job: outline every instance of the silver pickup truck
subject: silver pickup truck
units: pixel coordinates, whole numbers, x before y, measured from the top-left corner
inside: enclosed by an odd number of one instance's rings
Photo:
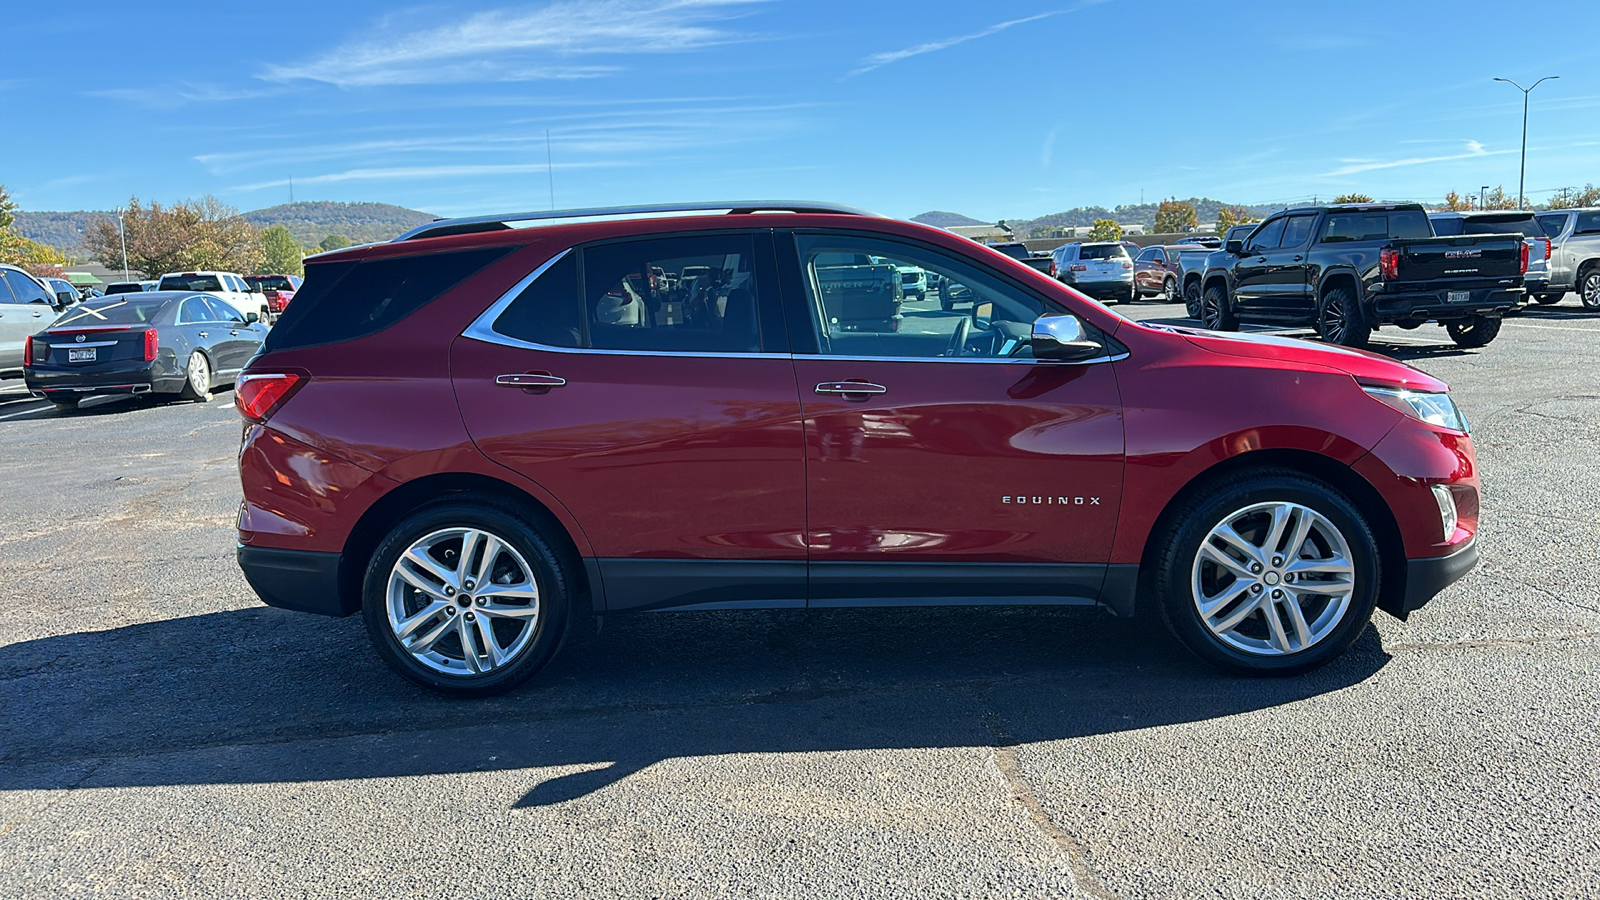
[[[1553,243],[1549,267],[1548,291],[1536,298],[1541,303],[1556,303],[1567,291],[1577,291],[1585,308],[1600,309],[1600,208],[1556,210],[1536,215],[1538,221]]]

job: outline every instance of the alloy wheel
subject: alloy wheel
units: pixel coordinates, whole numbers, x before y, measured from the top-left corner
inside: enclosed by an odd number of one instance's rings
[[[1342,300],[1331,293],[1325,301],[1322,322],[1322,336],[1326,341],[1331,343],[1342,344],[1346,335],[1347,325],[1346,314]]]
[[[187,374],[191,391],[198,396],[204,397],[210,390],[210,375],[208,362],[203,354],[197,352],[192,354],[187,364]]]
[[[1600,270],[1592,270],[1585,275],[1582,281],[1580,295],[1583,305],[1590,309],[1600,309]]]
[[[397,559],[391,571],[386,596],[388,624],[399,645],[419,663],[439,673],[461,676],[482,675],[499,669],[517,659],[536,637],[541,613],[540,596],[531,565],[515,547],[497,535],[477,528],[448,528],[432,532],[415,541]]]
[[[1281,656],[1303,651],[1327,637],[1342,622],[1355,594],[1355,566],[1347,539],[1327,517],[1305,505],[1289,502],[1268,502],[1249,505],[1224,517],[1202,540],[1191,568],[1193,602],[1203,624],[1215,638],[1231,648],[1259,656]]]

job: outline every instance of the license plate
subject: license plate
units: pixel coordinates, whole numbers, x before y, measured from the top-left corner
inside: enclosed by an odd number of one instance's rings
[[[68,348],[68,362],[91,362],[96,361],[98,352],[97,348],[77,349],[79,348]]]
[[[1471,298],[1471,291],[1449,291],[1446,298],[1448,303],[1462,303],[1469,302]]]

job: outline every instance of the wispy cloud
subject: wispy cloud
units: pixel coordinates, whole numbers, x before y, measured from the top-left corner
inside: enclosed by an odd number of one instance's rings
[[[1086,6],[1094,5],[1099,0],[1088,0],[1069,10],[1053,10],[1024,18],[1001,22],[975,32],[923,43],[913,46],[907,46],[906,50],[891,50],[884,53],[875,53],[860,62],[862,66],[845,73],[845,78],[852,78],[901,60],[928,53],[936,53],[970,41],[999,34],[1004,30],[1061,14],[1079,10]]]
[[[1049,131],[1042,145],[1040,155],[1041,168],[1049,168],[1053,161],[1053,153],[1058,134],[1062,126],[1056,126]]]
[[[135,104],[152,109],[170,109],[193,103],[237,102],[283,94],[285,87],[234,89],[223,88],[215,85],[181,82],[171,86],[162,88],[115,88],[85,92],[87,96],[97,97]]]
[[[351,41],[305,63],[269,66],[263,77],[274,82],[319,81],[344,88],[407,84],[521,81],[594,78],[621,71],[616,64],[579,62],[582,57],[684,52],[744,40],[745,36],[715,25],[744,14],[744,9],[761,0],[563,0],[530,10],[501,10],[476,13],[459,22],[399,34],[391,22],[381,23],[377,37]]]
[[[409,166],[381,168],[362,168],[293,179],[295,185],[323,184],[354,181],[370,181],[469,177],[485,175],[517,174],[547,171],[546,163],[524,163],[522,164]],[[556,170],[598,168],[617,165],[613,163],[593,161],[577,163],[557,163],[552,167]],[[287,186],[291,180],[282,179],[237,186],[233,190],[248,191]]]
[[[1467,140],[1464,152],[1437,156],[1413,157],[1391,160],[1349,159],[1341,160],[1345,165],[1331,171],[1323,173],[1318,177],[1337,177],[1373,171],[1500,155],[1517,151],[1514,150],[1486,150],[1482,144],[1475,140]]]

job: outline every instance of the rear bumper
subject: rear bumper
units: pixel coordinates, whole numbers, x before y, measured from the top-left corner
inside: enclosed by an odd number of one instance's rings
[[[1385,610],[1401,620],[1407,619],[1409,614],[1427,603],[1435,596],[1475,567],[1479,561],[1479,553],[1474,538],[1452,554],[1445,557],[1413,559],[1407,560],[1407,576],[1405,593],[1397,606],[1391,601],[1384,605]]]
[[[158,362],[92,365],[79,367],[36,367],[25,370],[26,383],[30,391],[45,396],[88,396],[114,394],[132,394],[181,389],[181,378],[174,384],[167,384]]]
[[[1526,304],[1527,292],[1523,287],[1508,289],[1468,289],[1469,299],[1461,302],[1450,302],[1446,299],[1447,291],[1441,290],[1371,295],[1370,310],[1377,322],[1385,323],[1410,319],[1433,321],[1449,321],[1481,315],[1501,314]]]
[[[339,591],[339,571],[341,556],[337,553],[244,546],[237,546],[238,563],[250,585],[264,603],[274,607],[329,616],[348,616],[359,608],[355,603],[345,603]]]
[[[1090,297],[1098,299],[1105,298],[1122,298],[1127,296],[1134,287],[1134,282],[1131,276],[1129,278],[1103,281],[1088,281],[1068,280],[1063,282],[1066,286]]]

